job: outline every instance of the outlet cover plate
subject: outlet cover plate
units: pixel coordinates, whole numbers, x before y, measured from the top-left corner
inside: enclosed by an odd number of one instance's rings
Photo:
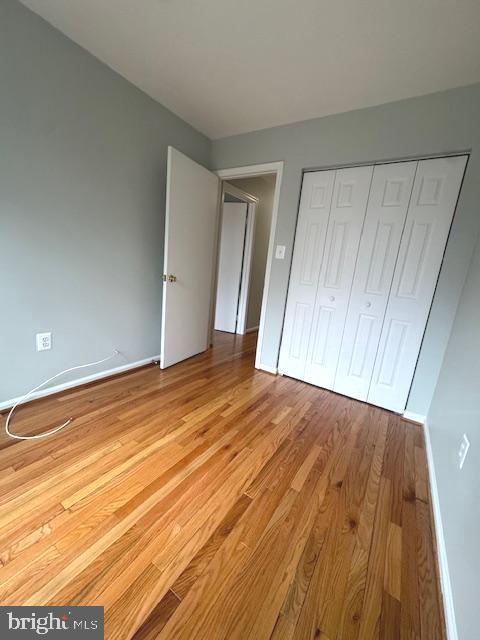
[[[50,350],[52,345],[51,332],[47,332],[43,333],[36,333],[36,351]]]

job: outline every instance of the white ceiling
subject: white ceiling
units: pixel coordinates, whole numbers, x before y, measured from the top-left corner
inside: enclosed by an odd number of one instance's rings
[[[480,0],[21,0],[29,7],[126,78],[210,137],[215,138],[387,102],[480,81]]]

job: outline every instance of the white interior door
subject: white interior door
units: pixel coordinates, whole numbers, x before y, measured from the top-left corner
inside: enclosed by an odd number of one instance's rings
[[[321,267],[314,311],[311,336],[309,342],[304,379],[308,382],[329,389],[333,387],[340,350],[359,245],[366,209],[373,170],[373,166],[364,166],[337,170],[326,238],[324,255]]]
[[[221,331],[236,333],[240,289],[242,278],[242,267],[244,254],[247,214],[248,205],[245,203],[225,202],[223,204],[219,259],[217,282],[217,290],[214,329]]]
[[[375,166],[363,232],[358,254],[357,263],[334,386],[335,391],[360,400],[366,400],[370,384],[394,270],[411,195],[417,162],[403,162]]]
[[[305,371],[307,352],[318,280],[322,263],[335,176],[335,170],[304,173],[300,202],[295,244],[292,262],[288,296],[280,355],[279,368],[280,372],[296,378],[303,379]]]
[[[376,405],[398,412],[404,411],[426,324],[459,192],[467,158],[462,156],[419,161],[405,227],[401,242],[379,346],[367,400]]]
[[[211,172],[173,148],[169,146],[167,172],[164,270],[167,280],[163,285],[163,295],[161,341],[161,368],[167,367],[203,351],[208,348],[210,319],[214,278],[215,250],[218,214],[219,179]]]

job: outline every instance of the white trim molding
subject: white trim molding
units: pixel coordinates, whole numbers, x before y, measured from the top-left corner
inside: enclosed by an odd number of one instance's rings
[[[259,325],[258,325],[256,326],[255,326],[248,328],[245,330],[245,334],[252,333],[258,330],[259,329]]]
[[[257,197],[227,182],[228,181],[222,181],[222,192],[223,196],[227,194],[231,195],[237,198],[250,204],[258,204],[259,200]],[[223,197],[222,200],[223,203]]]
[[[458,640],[458,635],[453,600],[453,596],[448,566],[447,554],[441,515],[439,496],[429,430],[427,421],[424,422],[424,429],[427,461],[429,476],[435,534],[437,546],[437,558],[439,569],[442,595],[446,626],[448,640]]]
[[[283,170],[283,161],[274,162],[243,166],[218,170],[214,172],[221,180],[224,180],[251,177],[275,173],[279,171]]]
[[[424,415],[409,411],[404,411],[402,415],[403,418],[408,421],[416,423],[422,425],[424,425],[426,421],[426,416]]]
[[[214,173],[222,180],[260,176],[268,174],[276,174],[275,188],[274,193],[269,241],[263,290],[261,310],[255,361],[255,367],[272,373],[277,374],[277,368],[269,365],[265,365],[261,362],[261,358],[265,325],[267,301],[269,289],[271,272],[273,264],[275,239],[277,226],[279,203],[284,163],[282,161],[268,163],[236,167],[218,170]]]
[[[122,365],[95,373],[60,384],[49,387],[38,391],[30,396],[31,400],[55,394],[68,389],[72,388],[107,377],[118,374],[153,363],[160,360],[160,355],[156,355],[151,357]],[[17,402],[25,396],[20,396],[0,402],[0,412],[12,407]]]
[[[250,295],[251,277],[251,272],[253,257],[256,220],[256,203],[248,203],[247,214],[247,225],[244,242],[244,250],[240,290],[240,294],[238,304],[238,311],[236,333],[241,334],[245,334],[247,321],[248,307]]]

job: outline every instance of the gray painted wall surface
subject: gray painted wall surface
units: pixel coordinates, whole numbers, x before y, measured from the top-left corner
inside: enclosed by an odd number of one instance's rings
[[[480,84],[472,86],[370,108],[221,139],[213,142],[213,164],[216,169],[283,160],[285,164],[281,191],[276,243],[287,245],[286,260],[274,261],[269,288],[262,361],[269,366],[276,366],[278,356],[303,169],[394,159],[456,151],[472,150],[456,216],[454,221],[407,408],[414,413],[427,414],[443,358],[480,223],[478,196],[480,181]]]
[[[478,577],[480,573],[479,529],[480,517],[480,287],[480,246],[479,242],[469,271],[428,417],[428,422],[432,444],[440,503],[459,639],[464,640],[475,640],[479,637],[478,626]],[[464,432],[468,437],[471,444],[462,471],[458,467],[457,452]]]
[[[166,153],[169,143],[199,162],[209,165],[211,142],[14,0],[2,0],[0,7],[0,325],[0,402],[21,394],[63,368],[100,358],[117,346],[131,362],[160,353],[161,281],[163,259]],[[34,341],[36,331],[53,331],[53,350],[36,353]],[[120,357],[103,367],[125,364]],[[95,372],[87,369],[71,378]]]
[[[271,224],[274,191],[275,187],[275,176],[266,176],[232,180],[228,181],[249,194],[256,196],[259,200],[256,211],[256,220],[251,272],[247,317],[247,329],[258,327],[260,319],[262,301]]]
[[[208,166],[211,142],[13,0],[2,0],[0,7],[0,313],[0,402],[20,394],[63,367],[101,357],[116,346],[132,361],[158,354],[160,346],[161,277],[163,260],[164,194],[167,144],[171,144]],[[282,160],[285,164],[276,241],[288,247],[287,260],[274,262],[268,300],[263,362],[275,366],[278,352],[296,219],[302,169],[473,149],[447,250],[408,405],[410,411],[426,413],[440,371],[429,421],[460,639],[477,638],[477,577],[480,572],[478,547],[480,419],[479,405],[480,311],[480,245],[475,253],[455,320],[456,311],[480,223],[478,193],[480,182],[480,84],[467,88],[215,141],[213,147],[215,168]],[[463,472],[457,470],[456,452],[464,430],[472,441]],[[34,350],[34,333],[52,330],[53,350],[37,354]],[[442,367],[442,361],[454,319],[453,329]]]

